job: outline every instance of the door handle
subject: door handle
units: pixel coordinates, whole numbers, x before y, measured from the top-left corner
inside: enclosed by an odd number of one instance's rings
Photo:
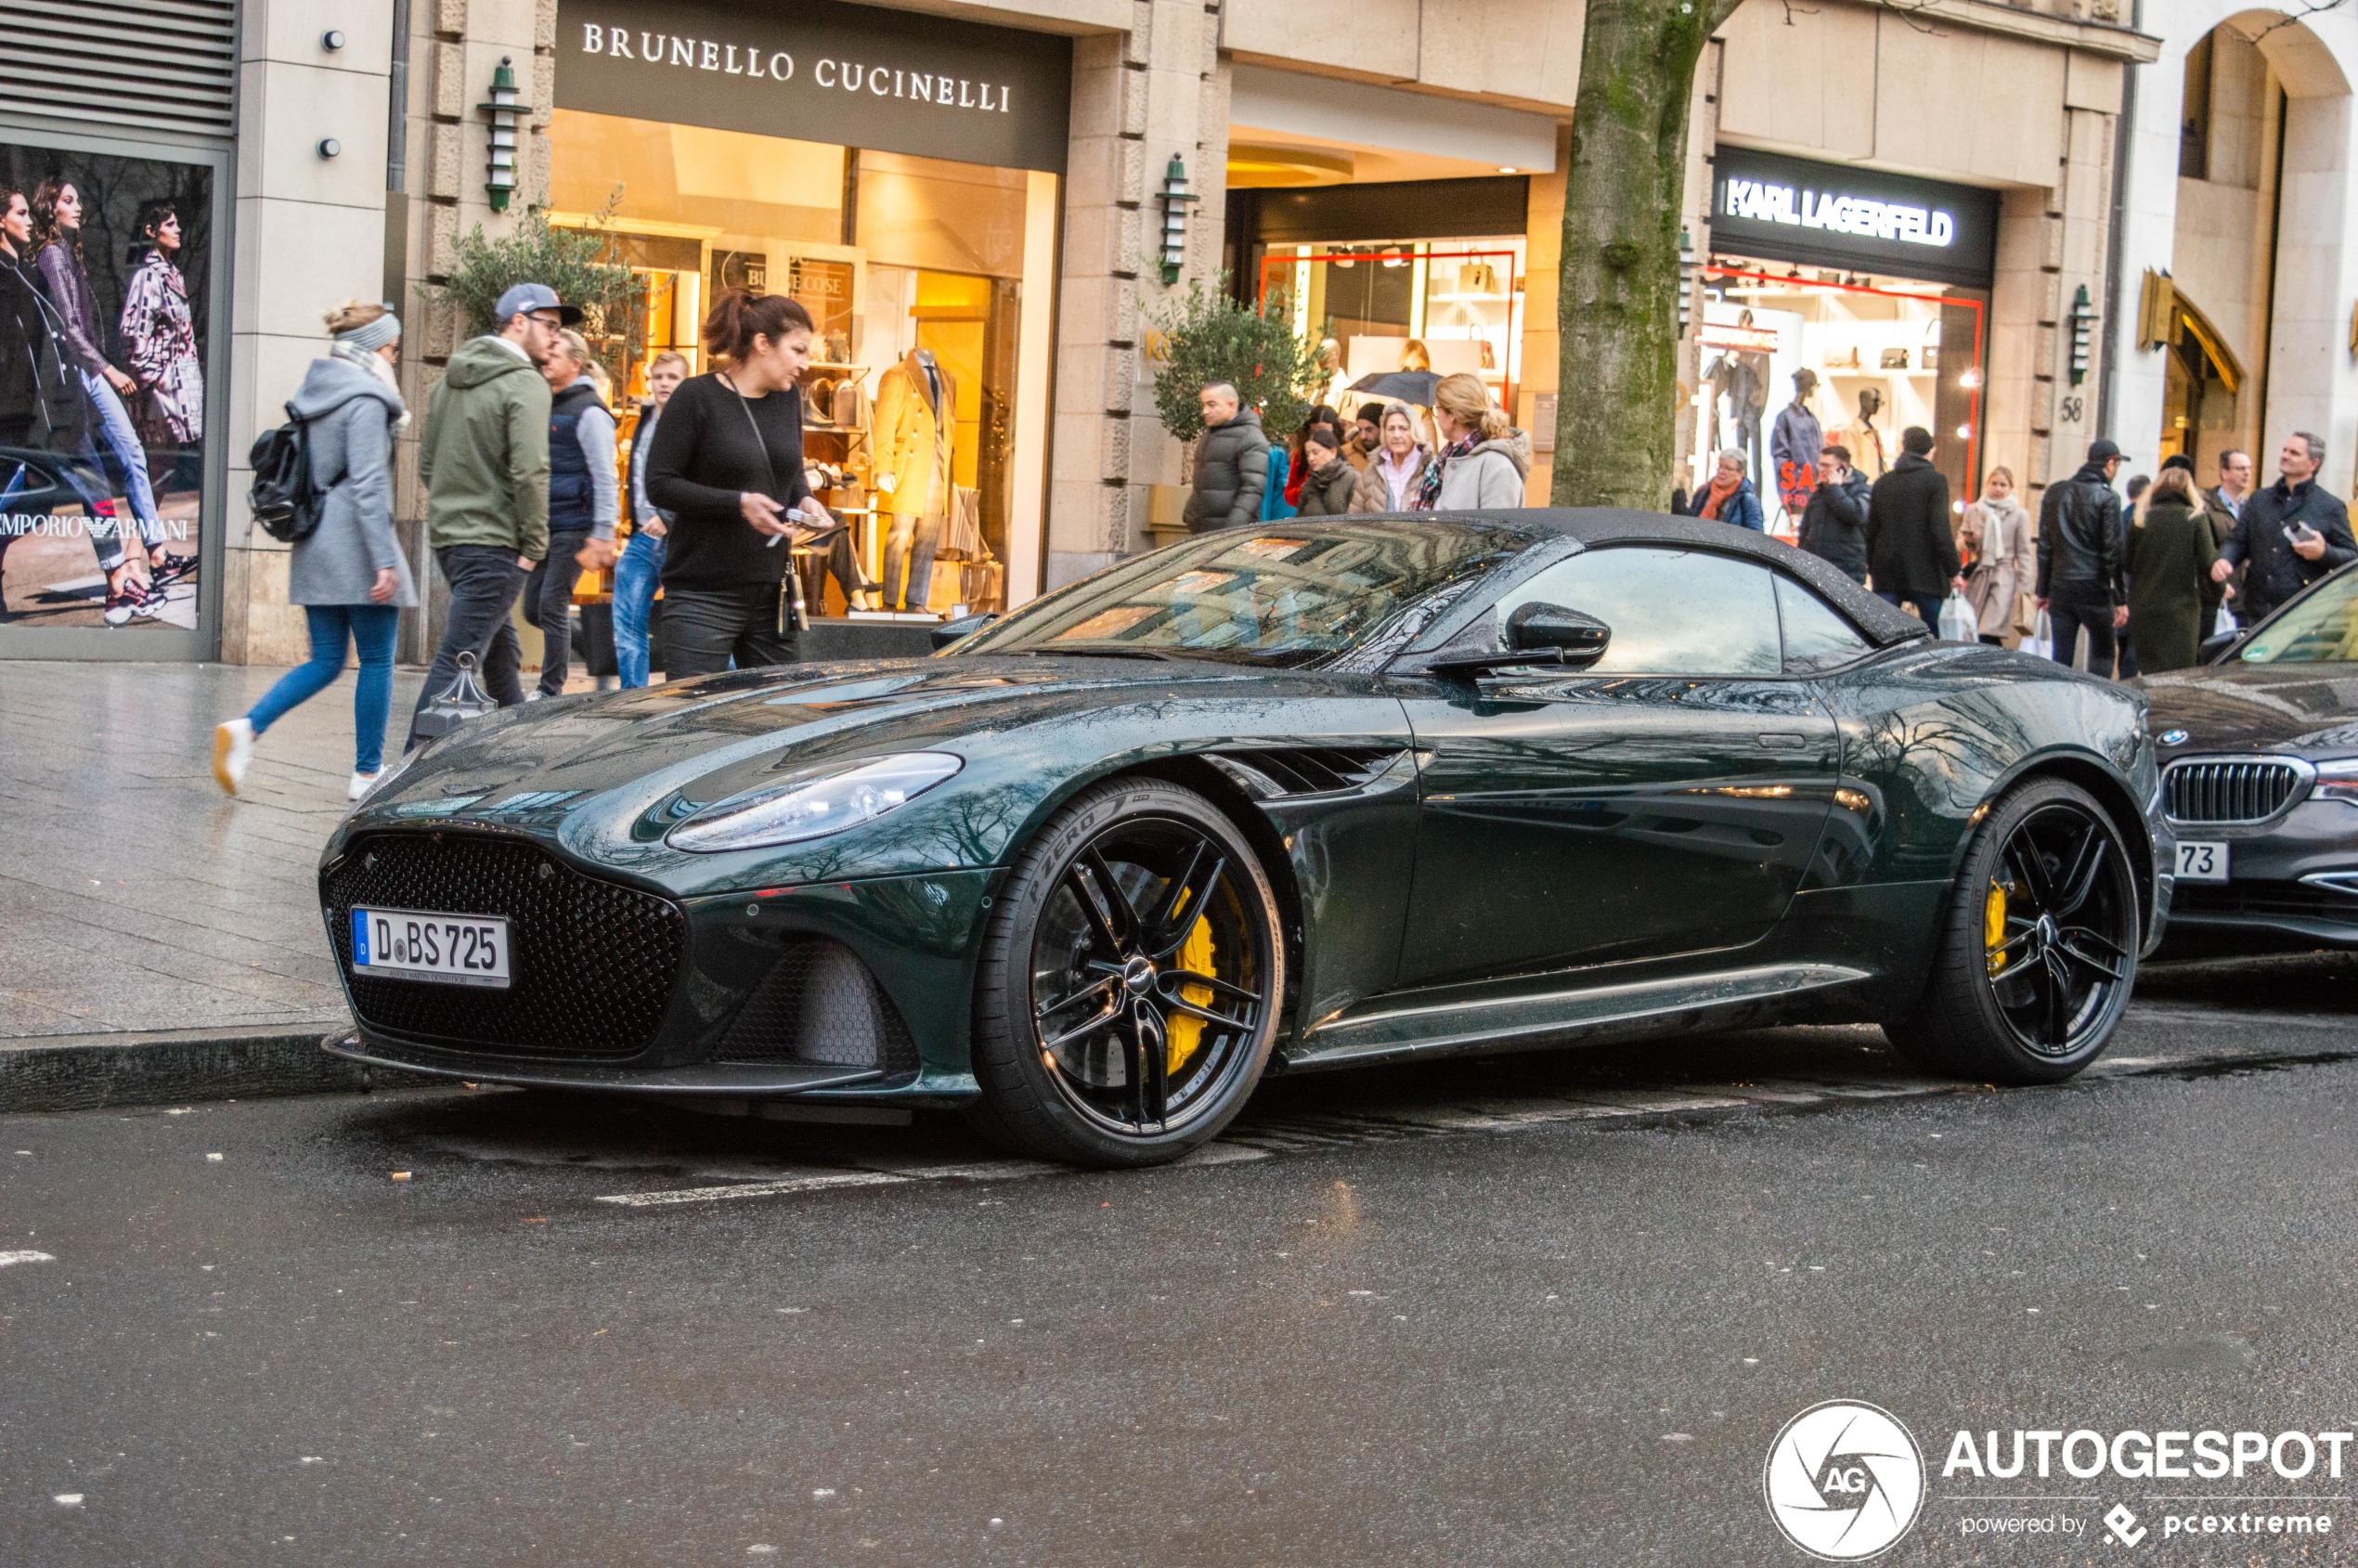
[[[1794,732],[1765,732],[1759,733],[1756,738],[1759,745],[1765,748],[1775,750],[1799,750],[1807,747],[1807,735]]]

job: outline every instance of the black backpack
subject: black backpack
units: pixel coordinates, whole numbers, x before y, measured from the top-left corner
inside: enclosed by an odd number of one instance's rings
[[[306,421],[297,417],[289,404],[287,424],[263,432],[254,442],[249,454],[253,476],[248,502],[255,521],[273,538],[287,543],[301,542],[316,531],[320,520],[322,494],[313,483]]]

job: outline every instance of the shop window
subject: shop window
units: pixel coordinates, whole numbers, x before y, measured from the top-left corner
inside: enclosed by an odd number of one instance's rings
[[[666,348],[687,354],[696,373],[709,369],[698,328],[716,291],[735,287],[792,295],[814,320],[813,361],[804,382],[806,460],[824,482],[820,499],[855,526],[857,583],[881,583],[896,515],[915,520],[903,535],[939,534],[932,581],[913,586],[910,607],[1004,609],[1010,562],[1034,581],[1043,539],[1049,321],[1059,180],[1055,175],[561,109],[551,122],[551,198],[553,222],[600,225],[614,236],[613,255],[646,277],[644,314],[634,329],[610,323],[598,346],[626,399],[643,397],[647,364]],[[941,389],[949,412],[932,442],[883,453],[873,418],[888,379]],[[817,560],[804,563],[812,604],[825,614],[860,608]],[[621,409],[627,462],[635,403]],[[881,484],[890,472],[898,504]]]
[[[2185,59],[2181,114],[2181,137],[2178,173],[2183,177],[2199,180],[2209,179],[2210,128],[2214,57],[2213,36],[2206,33],[2189,51]]]
[[[2198,473],[2235,442],[2237,428],[2237,395],[2243,374],[2239,362],[2207,315],[2173,290],[2168,299],[2169,314],[2158,345],[2165,348],[2165,399],[2157,458],[2183,454],[2196,461]]]
[[[1299,335],[1320,342],[1328,372],[1315,398],[1348,414],[1367,396],[1348,389],[1368,377],[1406,369],[1477,374],[1499,407],[1511,409],[1520,370],[1524,242],[1520,237],[1461,240],[1270,246],[1261,256],[1258,299],[1287,301]]]
[[[1872,481],[1899,458],[1901,434],[1920,425],[1935,435],[1933,461],[1947,475],[1956,506],[1977,493],[1986,297],[1975,290],[1822,271],[1806,278],[1798,267],[1781,275],[1722,263],[1704,272],[1693,437],[1679,483],[1690,491],[1711,477],[1719,450],[1743,451],[1771,533],[1795,535],[1815,479],[1817,453],[1784,450],[1778,416],[1797,402],[1819,425],[1821,443],[1847,447],[1855,468]]]

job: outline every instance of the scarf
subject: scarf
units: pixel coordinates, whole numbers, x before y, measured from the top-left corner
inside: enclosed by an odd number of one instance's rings
[[[1436,509],[1445,470],[1448,465],[1472,453],[1480,444],[1479,432],[1470,432],[1457,442],[1443,449],[1428,466],[1420,479],[1413,510],[1429,511]]]
[[[1704,519],[1718,520],[1723,504],[1735,494],[1743,482],[1743,474],[1723,482],[1716,473],[1707,491],[1707,498],[1698,516]]]
[[[357,347],[340,339],[330,344],[330,356],[355,366],[368,372],[395,394],[396,402],[400,403],[399,382],[390,365],[373,350]],[[401,403],[401,411],[391,426],[393,433],[397,435],[408,427],[411,417],[405,403]]]

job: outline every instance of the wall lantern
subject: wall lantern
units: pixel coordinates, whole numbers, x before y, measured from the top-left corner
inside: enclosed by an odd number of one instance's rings
[[[1163,233],[1160,253],[1160,269],[1164,285],[1175,285],[1185,264],[1187,206],[1201,198],[1188,188],[1187,175],[1182,160],[1175,154],[1170,159],[1160,194],[1163,212]]]
[[[2070,335],[2069,377],[2071,384],[2076,386],[2083,383],[2091,366],[2092,340],[2095,317],[2088,287],[2083,283],[2077,289],[2069,317]]]
[[[488,165],[485,186],[492,211],[505,212],[517,184],[517,127],[524,117],[531,112],[531,106],[519,101],[511,57],[503,57],[493,76],[489,101],[477,107],[489,120]]]

